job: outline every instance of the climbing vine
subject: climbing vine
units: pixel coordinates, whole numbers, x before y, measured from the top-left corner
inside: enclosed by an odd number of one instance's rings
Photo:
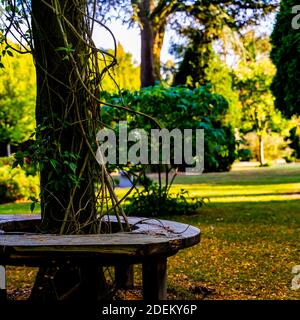
[[[96,153],[99,146],[96,137],[97,131],[105,126],[101,118],[101,81],[105,75],[112,76],[110,71],[116,64],[116,41],[111,31],[96,18],[96,1],[70,0],[35,0],[29,1],[1,0],[2,17],[1,44],[4,48],[2,54],[16,51],[23,54],[32,53],[37,72],[37,95],[36,118],[37,124],[34,138],[30,140],[25,150],[18,152],[15,165],[24,163],[24,156],[39,167],[41,178],[41,204],[43,227],[47,231],[63,234],[97,233],[102,232],[108,214],[115,214],[121,230],[128,229],[127,218],[115,193],[111,178],[105,166],[97,161]],[[114,52],[107,52],[97,47],[93,40],[93,31],[96,25],[100,25],[114,39]],[[127,110],[126,106],[112,106]],[[125,223],[121,223],[122,217]]]

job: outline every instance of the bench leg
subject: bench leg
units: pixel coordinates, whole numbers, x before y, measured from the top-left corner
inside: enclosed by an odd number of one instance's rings
[[[167,258],[155,258],[143,263],[143,296],[144,300],[150,300],[154,301],[161,300],[167,300]]]
[[[0,265],[0,301],[4,301],[7,300],[6,289],[6,271],[5,266]]]
[[[134,286],[134,265],[126,264],[119,264],[115,266],[115,278],[118,288],[125,289],[132,289]]]

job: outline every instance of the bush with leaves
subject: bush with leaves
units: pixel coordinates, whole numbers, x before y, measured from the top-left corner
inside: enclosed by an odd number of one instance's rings
[[[232,128],[228,125],[224,125],[224,120],[228,106],[227,101],[220,95],[212,93],[209,87],[202,87],[194,89],[189,89],[183,86],[169,87],[161,85],[145,88],[135,92],[123,91],[121,96],[116,94],[107,94],[103,95],[107,102],[125,105],[134,110],[139,111],[151,116],[157,120],[163,128],[171,130],[175,128],[182,129],[204,129],[205,135],[204,152],[205,172],[220,171],[228,171],[237,156],[235,140]],[[111,127],[116,127],[116,123],[122,119],[126,119],[130,129],[137,128],[142,128],[147,131],[153,127],[153,123],[148,119],[143,117],[130,114],[125,114],[125,111],[113,109],[108,107],[103,107],[103,117],[105,123],[111,123]],[[185,168],[184,164],[181,169]]]
[[[27,176],[24,170],[20,168],[14,168],[13,170],[9,164],[0,167],[0,203],[4,203],[13,202],[19,200],[26,201],[30,199],[37,199],[39,196],[39,180],[38,176]]]
[[[151,217],[167,215],[167,216],[178,215],[186,215],[193,214],[205,204],[204,199],[200,197],[190,197],[187,190],[182,189],[177,193],[170,193],[170,183],[163,186],[158,183],[148,179],[148,183],[143,183],[143,187],[140,191],[139,189],[130,197],[125,205],[124,210],[128,216],[132,215],[136,216]]]
[[[183,86],[171,87],[160,85],[141,89],[135,92],[123,91],[121,96],[106,93],[104,97],[108,103],[121,104],[130,108],[135,111],[142,112],[150,116],[159,122],[160,126],[169,130],[176,129],[204,129],[205,134],[204,149],[204,171],[226,171],[230,169],[231,165],[236,158],[236,151],[235,138],[231,127],[223,124],[228,106],[227,101],[220,95],[211,93],[209,86],[194,89],[190,89]],[[133,166],[129,172],[145,170],[159,173],[158,182],[154,182],[146,178],[145,174],[137,182],[142,186],[128,199],[125,210],[128,215],[155,216],[178,214],[192,214],[204,204],[203,198],[191,198],[185,190],[181,190],[178,194],[172,194],[170,190],[174,179],[168,180],[168,175],[172,168],[183,170],[187,167],[186,162],[179,166],[174,165],[171,158],[171,165],[167,166],[157,165],[152,165],[142,168]],[[118,132],[118,122],[126,118],[129,129],[142,128],[149,133],[149,129],[158,128],[149,118],[138,115],[128,114],[118,109],[111,109],[108,105],[103,107],[103,122],[108,123]],[[166,176],[165,182],[161,177],[163,171]],[[197,141],[193,140],[194,146]]]

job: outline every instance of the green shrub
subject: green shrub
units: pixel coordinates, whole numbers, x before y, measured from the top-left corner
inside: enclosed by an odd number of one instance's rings
[[[13,202],[17,200],[22,200],[27,201],[31,197],[38,198],[39,194],[39,180],[38,176],[27,176],[25,172],[20,168],[16,168],[12,169],[10,165],[2,165],[0,168],[0,203],[4,203]]]
[[[187,129],[204,129],[204,171],[228,171],[236,158],[236,142],[232,128],[224,124],[224,120],[228,106],[227,101],[220,95],[211,93],[210,89],[206,87],[197,88],[192,90],[182,86],[168,87],[162,85],[140,89],[142,90],[134,92],[124,91],[121,96],[117,95],[103,94],[108,103],[126,106],[135,111],[142,112],[157,120],[162,128],[170,130],[177,128],[182,130]],[[143,168],[139,168],[135,171],[157,172],[159,176],[158,183],[144,179],[139,181],[140,187],[134,195],[129,198],[124,208],[127,215],[152,216],[192,214],[204,204],[203,198],[190,198],[186,191],[182,190],[177,194],[172,194],[170,190],[173,180],[162,185],[161,172],[168,172],[173,168],[184,171],[189,164],[175,165],[171,158],[171,164],[167,166],[159,165],[151,165]],[[118,132],[118,122],[126,120],[129,129],[142,128],[148,132],[154,128],[158,128],[157,124],[147,117],[126,112],[116,108],[112,108],[107,105],[103,107],[102,119],[104,123],[109,124]],[[128,172],[134,173],[135,168],[121,168]],[[197,141],[193,140],[194,146]],[[117,168],[112,166],[112,170]]]
[[[204,147],[205,171],[228,171],[236,158],[237,158],[235,137],[231,127],[224,125],[224,120],[228,106],[227,101],[220,95],[212,93],[209,88],[205,87],[196,88],[192,90],[182,86],[172,87],[161,86],[147,87],[135,92],[124,91],[121,98],[120,95],[105,94],[106,101],[114,104],[125,105],[136,111],[142,112],[156,119],[162,127],[171,130],[175,128],[184,129],[204,129],[205,136]],[[112,127],[116,127],[118,121],[126,119],[130,129],[137,128],[141,128],[148,130],[155,127],[151,121],[145,117],[126,113],[125,111],[104,106],[103,109],[103,118],[105,123],[110,123]],[[185,164],[179,169],[184,170]]]
[[[193,214],[204,205],[204,199],[200,197],[189,197],[188,191],[182,189],[178,194],[173,194],[169,192],[170,185],[162,187],[157,182],[151,182],[149,185],[144,187],[141,191],[139,190],[130,197],[124,208],[125,213],[129,216],[131,215],[147,217],[179,215],[186,215]]]

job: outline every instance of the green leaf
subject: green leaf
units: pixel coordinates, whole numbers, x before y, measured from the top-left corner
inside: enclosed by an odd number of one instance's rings
[[[50,163],[55,170],[57,166],[57,164],[58,162],[54,159],[50,159]]]
[[[69,166],[71,170],[72,170],[75,174],[76,170],[77,167],[75,163],[69,163]]]
[[[30,205],[30,211],[33,212],[35,208],[36,202],[32,202]]]
[[[13,169],[17,167],[19,164],[19,162],[18,161],[14,161],[12,165],[12,167]]]

